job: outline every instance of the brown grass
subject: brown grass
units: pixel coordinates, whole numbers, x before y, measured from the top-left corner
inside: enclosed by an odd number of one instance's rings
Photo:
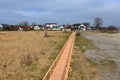
[[[44,32],[36,32],[29,31],[31,32],[0,32],[0,80],[41,80],[44,75],[52,62],[56,56],[61,47],[64,43],[66,39],[66,38],[69,34],[68,33],[64,33],[57,31],[54,32],[50,31],[48,33],[49,37],[44,37]]]
[[[95,49],[96,48],[91,42],[91,41],[83,37],[84,36],[78,36],[80,37],[76,37],[74,50],[73,53],[75,55],[72,56],[73,62],[71,64],[71,68],[72,70],[69,74],[69,80],[98,80],[98,76],[97,75],[98,73],[96,68],[94,68],[96,67],[92,65],[87,59],[84,55],[84,52],[89,49]],[[83,48],[84,47],[86,48]]]

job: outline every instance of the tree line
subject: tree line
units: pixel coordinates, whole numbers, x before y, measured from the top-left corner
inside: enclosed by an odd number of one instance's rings
[[[119,30],[116,26],[112,25],[106,26],[108,27],[103,27],[102,24],[103,26],[103,22],[102,18],[98,18],[98,17],[94,19],[94,27],[96,27],[96,29],[101,31],[101,32],[114,33],[118,33],[119,31]]]

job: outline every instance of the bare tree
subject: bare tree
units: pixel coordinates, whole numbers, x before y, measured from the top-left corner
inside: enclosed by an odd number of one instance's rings
[[[26,21],[21,22],[19,25],[24,26],[28,26],[30,24]]]
[[[28,22],[26,21],[21,22],[19,25],[22,26],[23,30],[27,31],[30,30],[30,27]]]
[[[90,23],[89,22],[85,22],[84,25],[86,26],[86,30],[88,30],[88,28],[90,25]]]
[[[97,18],[94,19],[94,27],[98,28],[102,26],[103,22],[102,19],[97,17]]]

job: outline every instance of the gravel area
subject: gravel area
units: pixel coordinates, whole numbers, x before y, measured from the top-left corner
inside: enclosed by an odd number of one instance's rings
[[[86,56],[91,63],[97,67],[98,71],[99,80],[120,80],[120,33],[116,34],[99,33],[96,34],[90,33],[85,35],[83,35],[87,38],[93,41],[94,45],[95,44],[97,48],[96,50],[90,50],[86,51],[84,55]]]

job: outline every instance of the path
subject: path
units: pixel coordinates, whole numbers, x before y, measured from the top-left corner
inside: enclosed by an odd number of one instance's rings
[[[66,42],[63,48],[62,49],[53,63],[47,73],[43,79],[44,80],[67,80],[68,76],[68,73],[71,60],[72,52],[74,43],[75,37],[76,32],[73,32],[70,36],[68,40]]]

